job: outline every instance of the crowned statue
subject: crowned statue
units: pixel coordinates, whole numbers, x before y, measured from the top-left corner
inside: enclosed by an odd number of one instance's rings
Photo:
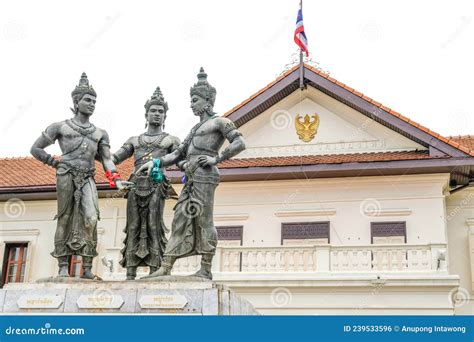
[[[54,123],[47,127],[31,148],[31,154],[40,161],[56,169],[58,211],[56,216],[57,226],[54,241],[54,249],[51,255],[58,259],[59,269],[58,277],[69,277],[69,264],[71,256],[77,255],[82,257],[82,278],[91,279],[97,278],[91,271],[93,258],[97,255],[97,223],[99,218],[98,195],[94,179],[96,158],[101,162],[111,186],[122,190],[132,184],[126,182],[122,182],[113,162],[110,151],[109,138],[106,131],[95,126],[89,120],[95,109],[97,94],[88,81],[87,76],[83,73],[79,82],[71,94],[74,106],[72,118],[59,122]],[[58,160],[46,152],[45,148],[55,143],[57,139],[62,152]]]
[[[149,161],[140,166],[135,173],[139,174],[144,171],[153,177],[160,176],[160,168],[176,164],[185,172],[183,179],[184,187],[175,206],[171,234],[164,253],[160,268],[145,278],[152,278],[160,276],[169,275],[174,264],[177,259],[195,255],[201,255],[201,268],[194,276],[212,279],[211,267],[217,244],[217,233],[213,220],[214,194],[219,182],[218,164],[236,155],[245,149],[245,144],[241,134],[230,119],[217,116],[213,109],[216,98],[216,89],[207,82],[207,75],[201,67],[197,83],[190,89],[191,103],[191,108],[194,114],[199,117],[200,122],[193,127],[187,137],[173,152]],[[219,151],[226,140],[230,143],[219,155]]]
[[[125,233],[124,247],[121,252],[123,257],[120,263],[127,271],[126,276],[128,281],[135,279],[138,267],[147,265],[150,269],[150,273],[154,273],[161,265],[167,240],[165,235],[168,231],[163,221],[163,213],[165,204],[170,188],[170,182],[159,167],[154,174],[153,178],[146,175],[134,172],[129,179],[134,185],[127,195],[127,218]],[[159,86],[145,105],[146,132],[140,135],[129,138],[113,156],[114,163],[118,165],[133,155],[135,171],[147,162],[164,156],[176,150],[180,143],[179,139],[163,131],[168,107]]]

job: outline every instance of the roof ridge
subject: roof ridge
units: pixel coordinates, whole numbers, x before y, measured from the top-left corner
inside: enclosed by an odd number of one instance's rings
[[[466,135],[453,135],[447,136],[447,138],[464,139],[470,139],[470,138],[474,139],[474,134],[468,134]]]

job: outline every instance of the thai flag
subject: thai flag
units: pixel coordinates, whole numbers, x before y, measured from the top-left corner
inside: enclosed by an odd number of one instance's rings
[[[296,25],[296,29],[294,35],[294,40],[296,44],[300,47],[300,49],[306,53],[307,58],[309,54],[308,49],[308,44],[304,29],[302,10],[302,1],[300,1],[299,9],[297,17]]]

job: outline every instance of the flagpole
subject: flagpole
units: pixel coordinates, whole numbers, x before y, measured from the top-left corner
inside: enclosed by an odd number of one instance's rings
[[[304,89],[304,70],[303,55],[303,51],[301,47],[300,48],[300,90],[303,91]],[[302,0],[300,0],[300,5],[302,11]]]

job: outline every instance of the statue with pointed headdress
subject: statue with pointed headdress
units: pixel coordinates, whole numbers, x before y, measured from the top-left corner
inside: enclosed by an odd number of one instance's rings
[[[145,266],[149,267],[151,273],[155,272],[161,265],[162,260],[167,240],[165,235],[168,230],[165,225],[163,219],[164,206],[170,189],[170,183],[168,179],[163,173],[161,167],[157,167],[153,178],[134,172],[128,180],[135,185],[127,195],[127,220],[125,230],[126,234],[122,251],[122,259],[120,263],[127,271],[126,276],[128,281],[135,279],[138,267]],[[113,156],[114,163],[118,164],[133,156],[136,170],[148,161],[159,158],[176,150],[180,142],[178,138],[163,131],[167,112],[168,106],[159,87],[157,87],[153,95],[145,104],[146,132],[140,135],[129,138]]]
[[[112,160],[110,151],[109,138],[106,131],[95,126],[89,120],[95,109],[97,94],[88,81],[87,76],[83,73],[79,82],[71,94],[74,106],[72,118],[49,125],[31,147],[31,154],[40,161],[56,169],[58,211],[56,216],[57,220],[57,227],[54,240],[54,249],[51,255],[58,259],[59,269],[58,277],[69,277],[69,263],[72,256],[77,255],[82,257],[82,278],[94,279],[95,275],[91,272],[93,259],[97,254],[97,222],[99,218],[98,196],[94,179],[96,158],[101,161],[111,186],[123,189],[131,184],[122,181]],[[58,141],[63,155],[58,160],[46,152],[45,148],[54,143]]]
[[[171,235],[167,244],[162,264],[158,270],[146,278],[151,278],[170,274],[173,265],[177,259],[201,254],[201,268],[194,276],[212,279],[211,267],[217,244],[217,233],[213,220],[214,194],[219,182],[218,164],[236,155],[245,149],[245,144],[241,134],[236,128],[233,122],[226,118],[217,116],[213,109],[216,96],[216,89],[207,82],[207,75],[201,67],[197,83],[190,89],[191,103],[191,108],[194,114],[199,117],[200,122],[193,127],[188,135],[174,152],[142,165],[137,172],[146,171],[151,175],[155,164],[166,166],[177,163],[185,173],[183,180],[185,184],[174,210]],[[220,154],[219,152],[225,141],[230,143]]]

